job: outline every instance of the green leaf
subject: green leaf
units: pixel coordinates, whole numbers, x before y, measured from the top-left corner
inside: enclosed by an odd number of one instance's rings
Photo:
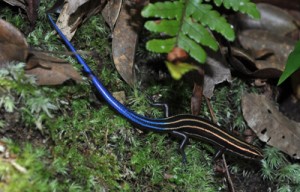
[[[192,16],[195,20],[200,21],[202,25],[207,26],[212,30],[213,30],[221,34],[227,39],[232,42],[235,38],[235,36],[234,31],[230,24],[227,22],[225,18],[220,15],[217,11],[213,10],[212,11],[212,7],[213,6],[204,4],[195,8],[193,5],[188,5],[188,9],[191,9],[193,13],[192,12]]]
[[[214,38],[208,31],[207,29],[200,24],[193,22],[191,18],[187,18],[183,24],[182,28],[182,32],[186,35],[187,35],[192,39],[196,41],[196,42],[209,47],[213,50],[216,51],[218,50],[218,44]]]
[[[153,17],[165,19],[180,19],[182,16],[183,3],[179,1],[169,2],[171,1],[168,1],[164,2],[158,2],[154,4],[151,3],[149,4],[142,10],[141,15],[146,18]]]
[[[186,63],[182,63],[174,64],[170,62],[166,62],[166,64],[171,75],[174,79],[178,80],[186,73],[192,70],[197,70],[198,68],[199,67]]]
[[[200,46],[194,41],[190,39],[184,35],[183,34],[179,34],[178,42],[178,46],[186,51],[196,60],[201,63],[204,63],[206,59],[206,53],[202,47]]]
[[[211,30],[218,32],[228,40],[232,41],[236,38],[232,27],[220,13],[213,9],[213,5],[206,3],[211,0],[177,0],[172,1],[166,1],[148,4],[142,11],[142,16],[148,18],[154,18],[158,19],[145,22],[145,28],[152,32],[161,33],[169,39],[162,40],[156,39],[148,41],[146,47],[148,50],[160,53],[168,53],[175,47],[179,47],[185,50],[193,58],[200,63],[204,63],[206,59],[206,53],[202,47],[202,46],[206,46],[215,51],[218,49],[218,44],[210,31]],[[255,5],[247,0],[212,0],[215,4],[219,6],[223,4],[225,7],[248,14],[253,17],[258,17],[259,13],[256,8]]]
[[[220,6],[223,2],[224,7],[228,9],[232,9],[235,11],[240,11],[240,12],[248,14],[249,16],[253,18],[258,19],[260,18],[260,13],[257,8],[256,5],[248,0],[214,0],[214,3],[218,6]]]
[[[171,38],[169,39],[162,39],[164,40],[155,39],[148,41],[146,45],[146,48],[151,51],[159,53],[167,53],[171,51],[175,45],[176,41],[176,39],[175,38]]]
[[[179,27],[179,21],[177,20],[164,20],[160,21],[157,21],[159,22],[153,21],[147,21],[145,24],[145,28],[149,30],[150,31],[155,32],[164,33],[171,36],[175,36]]]
[[[280,77],[280,78],[277,85],[279,85],[283,82],[297,70],[300,68],[300,42],[299,40],[295,46],[294,50],[292,51],[288,57],[285,69]]]

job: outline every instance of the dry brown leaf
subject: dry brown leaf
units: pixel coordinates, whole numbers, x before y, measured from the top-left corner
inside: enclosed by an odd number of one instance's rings
[[[28,46],[26,40],[23,35],[19,30],[9,23],[1,19],[0,20],[0,67],[2,67],[6,62],[13,61],[25,61],[26,58],[28,54]]]
[[[70,41],[75,33],[78,26],[85,21],[91,16],[101,11],[104,6],[106,2],[106,0],[97,0],[99,1],[91,0],[70,0],[66,1],[62,9],[58,19],[57,21],[57,25]]]
[[[244,31],[238,35],[239,40],[242,46],[247,50],[257,52],[257,51],[266,49],[272,51],[277,60],[277,62],[266,62],[263,68],[272,68],[277,69],[281,71],[283,71],[288,56],[294,48],[296,41],[293,40],[289,38],[278,36],[269,32],[265,30],[246,30]],[[262,69],[262,67],[258,65],[257,69],[258,68]]]
[[[109,1],[108,2],[102,11],[102,15],[107,24],[109,25],[111,30],[113,31],[115,24],[119,16],[122,5],[122,0],[113,0]]]
[[[26,9],[25,2],[25,0],[2,0],[5,2],[13,6],[16,6],[22,8],[24,11]]]
[[[230,55],[228,50],[223,49],[222,51],[226,54],[228,54],[228,56],[229,62],[232,68],[233,68],[241,74],[252,78],[260,79],[279,78],[282,73],[282,71],[276,68],[272,67],[273,66],[278,66],[280,67],[278,59],[274,56],[273,51],[271,54],[270,51],[264,50],[258,51],[256,56],[260,57],[261,60],[257,60],[256,61],[252,55],[256,53],[254,53],[251,55],[247,53],[243,50],[233,47],[231,47],[231,55]],[[265,52],[265,55],[261,55],[264,54]],[[268,58],[263,58],[266,57]]]
[[[253,0],[254,3],[266,3],[278,6],[279,7],[286,9],[293,9],[299,11],[300,7],[300,0],[287,1],[279,0]]]
[[[277,35],[284,36],[289,33],[290,33],[298,28],[297,27],[293,18],[288,12],[280,8],[270,4],[260,3],[258,3],[257,6],[258,10],[260,11],[261,17],[258,21],[244,14],[240,14],[236,17],[239,21],[239,27],[241,27],[247,29],[264,29],[269,31]]]
[[[68,63],[64,60],[60,58],[55,57],[48,55],[45,53],[41,51],[30,51],[30,56],[27,60],[27,62],[25,68],[27,70],[29,70],[36,67],[41,67],[46,69],[50,69],[49,64],[53,63],[62,64],[66,64]],[[42,65],[45,64],[47,65]]]
[[[204,67],[205,74],[204,78],[204,82],[203,95],[208,98],[210,98],[213,96],[213,92],[215,87],[215,85],[219,84],[225,81],[230,82],[231,82],[231,74],[230,69],[226,66],[224,64],[225,62],[221,55],[219,55],[212,58],[213,57],[208,57],[207,59],[207,63]]]
[[[129,1],[125,1],[124,5],[122,6],[120,14],[115,26],[113,33],[112,47],[113,55],[113,59],[116,67],[118,71],[122,77],[129,85],[133,85],[135,77],[134,72],[134,64],[135,52],[138,39],[138,32],[142,25],[138,7],[133,3]]]
[[[280,112],[279,111],[276,104],[265,96],[264,95],[248,94],[244,94],[242,98],[242,109],[244,117],[246,121],[249,126],[257,135],[261,141],[265,142],[269,145],[273,146],[286,153],[292,157],[300,160],[300,123],[298,123],[289,119]]]
[[[25,57],[26,57],[28,53],[28,49],[25,49],[13,44],[1,43],[0,44],[0,68],[5,67],[7,63],[11,62],[12,61],[18,61],[25,62]]]
[[[35,75],[37,79],[37,84],[40,85],[58,85],[63,83],[68,80],[72,79],[78,82],[82,81],[82,77],[81,76],[74,68],[71,64],[67,64],[65,61],[58,58],[53,57],[45,55],[45,57],[43,53],[39,53],[38,56],[31,56],[28,62],[30,67],[32,67],[25,71],[28,74]],[[40,59],[42,58],[48,58],[46,59]]]
[[[25,68],[27,74],[37,75],[37,83],[40,85],[54,85],[61,84],[67,80],[72,79],[76,81],[81,81],[82,79],[79,73],[74,69],[72,65],[68,64],[63,60],[46,54],[42,52],[34,51],[28,49],[27,43],[23,35],[20,31],[10,24],[0,19],[0,68],[6,65],[6,62],[14,61],[18,61],[27,62]]]
[[[196,83],[194,83],[193,93],[191,99],[191,113],[194,115],[199,115],[201,110],[202,97],[203,89],[203,84],[200,85]]]
[[[244,48],[252,53],[251,55],[245,53],[241,54],[241,50],[233,48],[231,49],[232,55],[228,57],[231,61],[232,67],[242,74],[255,78],[269,79],[270,78],[279,78],[282,73],[284,69],[287,58],[290,53],[293,49],[296,42],[295,40],[285,37],[278,36],[269,32],[265,30],[245,30],[239,34],[239,40]]]

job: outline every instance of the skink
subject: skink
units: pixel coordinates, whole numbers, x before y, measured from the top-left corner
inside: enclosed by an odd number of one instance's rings
[[[189,137],[210,142],[218,146],[225,151],[231,152],[242,157],[256,160],[260,160],[263,158],[263,154],[260,148],[245,142],[232,135],[230,132],[209,121],[194,115],[182,114],[164,118],[155,119],[149,118],[139,115],[127,108],[114,98],[97,77],[93,73],[82,57],[78,54],[76,50],[55,23],[49,13],[48,16],[49,21],[67,46],[73,53],[78,61],[82,66],[85,73],[89,75],[93,84],[102,96],[111,107],[128,120],[139,129],[149,130],[159,132],[164,132],[173,134],[183,138],[183,140],[179,148],[185,160],[184,147]]]

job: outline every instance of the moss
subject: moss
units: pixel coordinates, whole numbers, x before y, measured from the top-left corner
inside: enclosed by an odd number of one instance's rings
[[[279,191],[298,191],[299,188],[300,190],[300,166],[297,164],[293,164],[288,161],[283,154],[275,148],[269,147],[267,147],[264,152],[265,152],[265,156],[266,156],[263,162],[262,173],[262,177],[266,180],[267,180],[276,184],[278,192]]]
[[[0,186],[1,190],[9,192],[20,191],[55,191],[57,188],[57,183],[55,179],[51,179],[51,175],[47,168],[47,163],[43,159],[46,155],[47,151],[43,148],[32,147],[32,145],[28,143],[22,148],[21,148],[10,140],[3,141],[7,144],[7,149],[6,153],[9,153],[11,157],[7,158],[3,158],[3,155],[0,159],[0,175],[1,177],[0,182]]]

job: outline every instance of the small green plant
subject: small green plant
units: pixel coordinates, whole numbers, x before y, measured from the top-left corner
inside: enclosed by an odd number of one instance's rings
[[[6,112],[10,113],[14,112],[17,108],[16,106],[18,105],[18,110],[22,111],[24,115],[23,121],[29,120],[28,123],[34,122],[37,128],[41,130],[43,129],[42,120],[48,117],[52,117],[50,110],[55,110],[58,108],[51,103],[50,99],[46,97],[42,91],[38,89],[35,83],[35,77],[24,74],[24,63],[10,63],[7,67],[0,69],[0,93],[1,91],[0,100],[0,108],[3,107]]]
[[[158,32],[170,36],[170,38],[162,39],[156,39],[148,41],[147,46],[148,49],[155,52],[167,53],[171,51],[173,47],[178,46],[190,53],[193,58],[202,63],[205,61],[206,56],[205,52],[199,44],[207,46],[214,50],[218,50],[218,44],[214,38],[205,27],[209,27],[210,29],[220,33],[228,40],[234,40],[235,37],[234,32],[230,24],[216,11],[212,9],[212,5],[203,3],[201,0],[182,0],[170,2],[171,1],[160,2],[146,6],[142,12],[143,17],[154,17],[160,19],[155,21],[148,21],[145,23],[145,27],[152,32]],[[246,13],[254,18],[259,18],[259,13],[257,10],[255,5],[248,0],[238,1],[226,0],[222,1],[218,0],[214,0],[214,3],[218,6],[224,5],[225,8]]]
[[[213,6],[206,1],[198,0],[178,0],[176,1],[165,1],[147,5],[142,11],[142,16],[146,18],[156,18],[156,20],[150,20],[145,23],[145,28],[152,32],[163,34],[163,38],[157,39],[153,39],[147,42],[146,48],[151,51],[161,53],[167,53],[171,52],[173,48],[178,47],[186,51],[193,58],[200,63],[204,63],[206,59],[206,53],[201,45],[206,46],[215,51],[218,49],[218,44],[210,31],[210,30],[218,32],[228,40],[231,41],[235,39],[234,31],[230,24],[226,20],[218,11],[213,10]],[[237,1],[233,0],[211,0],[217,7],[222,5],[227,9],[231,9],[245,13],[254,18],[258,19],[260,15],[254,3],[249,2],[249,0],[241,0]],[[187,67],[185,64],[183,73],[186,72]],[[192,66],[188,70],[194,69]],[[169,68],[171,72],[172,74],[172,69]]]
[[[300,56],[300,41],[298,41],[298,42],[295,46],[294,50],[289,54],[286,65],[285,69],[280,78],[278,82],[278,85],[282,84],[287,78],[291,76],[294,72],[300,68],[300,64],[299,60]]]
[[[285,192],[292,191],[299,191],[300,189],[300,166],[297,164],[292,164],[285,158],[283,154],[279,152],[276,148],[271,147],[267,147],[265,150],[265,159],[263,162],[262,173],[262,177],[267,180],[268,180],[277,184],[277,191]]]
[[[58,186],[57,180],[51,178],[51,174],[47,169],[48,165],[41,161],[42,157],[46,156],[46,152],[44,148],[38,148],[34,147],[30,144],[26,143],[23,149],[16,145],[12,140],[8,139],[4,139],[0,142],[6,144],[6,154],[8,154],[12,157],[0,157],[0,187],[2,191],[10,192],[19,191],[56,191]]]

